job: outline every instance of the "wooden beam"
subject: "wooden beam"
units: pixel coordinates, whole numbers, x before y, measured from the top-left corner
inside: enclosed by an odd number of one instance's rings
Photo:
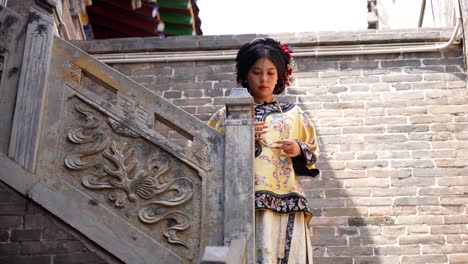
[[[112,20],[107,17],[103,17],[97,14],[93,14],[91,21],[93,25],[96,24],[106,28],[111,29],[117,32],[120,32],[129,36],[136,37],[142,37],[159,36],[160,33],[155,32],[151,33],[147,31],[145,31],[140,28],[121,23],[120,22],[116,20]]]
[[[157,35],[164,30],[164,24],[154,19],[146,19],[131,12],[123,9],[116,8],[109,6],[106,7],[106,5],[102,3],[96,3],[89,7],[88,11],[91,15],[90,17],[91,23],[99,22],[100,25],[109,24],[102,20],[107,20],[112,21],[113,25],[109,28],[119,31],[119,27],[126,28],[131,27],[137,29],[140,33],[135,32],[130,36],[153,36]],[[123,33],[128,34],[127,31]],[[147,34],[142,33],[146,32]]]
[[[93,0],[93,5],[97,4],[101,4],[105,3],[106,5],[116,7],[136,13],[141,15],[147,18],[155,18],[155,14],[153,17],[153,10],[158,8],[157,6],[149,4],[143,4],[141,8],[133,9],[129,0]]]

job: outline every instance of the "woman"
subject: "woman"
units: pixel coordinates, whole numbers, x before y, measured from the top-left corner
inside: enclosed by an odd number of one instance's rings
[[[260,38],[243,45],[238,52],[236,60],[237,83],[248,89],[255,102],[255,121],[254,125],[255,147],[254,171],[255,177],[255,193],[256,249],[257,263],[288,263],[293,264],[312,263],[312,250],[308,228],[308,224],[312,216],[298,178],[296,174],[315,176],[319,174],[314,165],[317,159],[318,147],[314,127],[310,121],[296,104],[277,101],[273,95],[282,93],[292,79],[292,49],[270,38]],[[224,122],[226,118],[226,112],[224,107],[213,115],[208,124],[224,133]]]

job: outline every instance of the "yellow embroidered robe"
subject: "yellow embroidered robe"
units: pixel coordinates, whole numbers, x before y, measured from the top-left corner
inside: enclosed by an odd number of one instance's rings
[[[255,105],[255,121],[264,121],[268,126],[267,133],[262,136],[262,140],[255,142],[255,158],[254,162],[255,184],[256,230],[257,263],[312,263],[312,254],[310,240],[308,233],[308,223],[312,216],[298,178],[295,174],[315,176],[319,173],[315,166],[318,155],[318,144],[314,127],[310,120],[296,104],[282,102],[275,102]],[[290,158],[283,156],[280,150],[270,148],[277,140],[290,139],[297,141],[301,149],[301,153],[298,157]],[[225,108],[222,108],[213,115],[207,124],[223,133],[226,116]]]

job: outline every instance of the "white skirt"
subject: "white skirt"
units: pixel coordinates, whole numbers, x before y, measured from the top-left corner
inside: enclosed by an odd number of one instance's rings
[[[305,216],[303,212],[287,214],[281,214],[275,213],[269,210],[256,210],[255,216],[256,226],[256,252],[257,264],[313,264],[311,240],[309,234],[309,229],[305,221]]]

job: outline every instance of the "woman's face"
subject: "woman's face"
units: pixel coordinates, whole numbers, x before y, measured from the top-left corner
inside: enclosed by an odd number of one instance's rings
[[[248,72],[247,81],[252,95],[256,103],[271,102],[273,99],[273,91],[278,79],[278,75],[277,70],[275,66],[272,61],[265,57],[257,60]]]

